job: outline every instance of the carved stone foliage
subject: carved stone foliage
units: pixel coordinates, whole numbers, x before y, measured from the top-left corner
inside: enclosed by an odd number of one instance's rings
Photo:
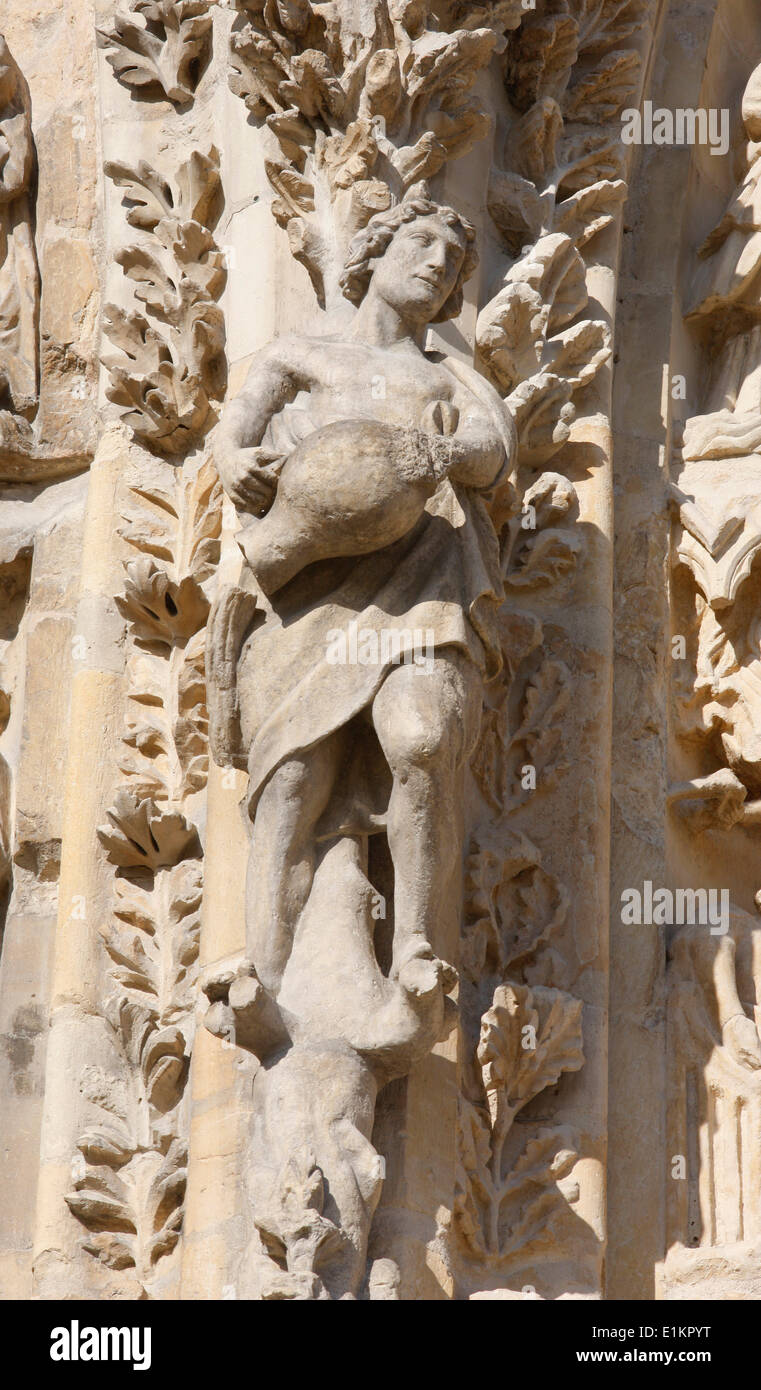
[[[212,234],[222,206],[218,151],[212,146],[205,154],[196,150],[180,165],[174,178],[169,180],[142,160],[134,168],[111,161],[105,171],[122,190],[128,224],[143,233],[140,240],[121,249],[115,256],[145,312],[114,305],[106,307],[105,332],[117,350],[102,358],[110,376],[107,397],[122,409],[123,418],[138,441],[156,453],[177,458],[199,443],[216,418],[213,403],[220,401],[225,388],[224,317],[217,301],[225,282],[224,260]]]
[[[523,1108],[564,1073],[582,1067],[580,1002],[560,991],[507,984],[497,987],[490,1009],[483,1015],[477,1057],[486,1104],[478,1106],[463,1099],[460,1138],[460,1189],[456,1209],[458,1228],[472,1254],[488,1265],[496,1265],[503,1274],[513,1266],[535,1259],[539,1249],[556,1254],[557,1240],[554,1221],[565,1216],[567,1195],[558,1185],[570,1173],[577,1157],[568,1131],[557,1126],[528,1131],[516,1123]]]
[[[505,395],[518,423],[523,459],[530,464],[545,464],[568,440],[576,409],[573,398],[591,383],[611,354],[610,333],[606,323],[583,316],[588,304],[585,263],[580,252],[611,223],[625,198],[623,150],[615,117],[637,88],[640,60],[636,51],[622,47],[641,27],[646,6],[641,0],[606,5],[579,0],[565,0],[562,5],[545,5],[526,17],[508,43],[505,76],[507,94],[514,111],[489,187],[489,211],[509,254],[501,284],[479,317],[477,341],[483,364]]]
[[[184,819],[122,789],[109,813],[110,825],[99,833],[112,863],[118,864],[113,915],[103,933],[112,990],[104,1014],[124,1066],[115,1075],[94,1064],[84,1068],[79,1088],[93,1118],[78,1142],[81,1159],[73,1165],[75,1185],[67,1200],[70,1208],[90,1233],[83,1243],[86,1251],[114,1270],[132,1270],[137,1296],[149,1296],[160,1259],[175,1249],[181,1229],[187,1152],[182,1105],[189,1064],[202,887],[197,833]]]
[[[560,883],[543,868],[539,849],[504,821],[483,823],[473,835],[465,882],[465,926],[462,956],[461,1011],[466,1061],[463,1072],[458,1141],[458,1180],[454,1228],[466,1265],[511,1287],[524,1271],[559,1258],[571,1240],[580,1278],[585,1253],[594,1259],[595,1236],[572,1211],[580,1191],[572,1173],[579,1155],[579,1139],[570,1127],[531,1119],[532,1111],[523,1112],[566,1073],[583,1066],[582,1003],[571,993],[548,982],[567,977],[567,965],[555,946],[566,919],[569,898]]]
[[[207,591],[218,561],[221,520],[221,488],[212,464],[208,461],[173,487],[165,479],[137,483],[130,489],[130,506],[121,533],[138,556],[125,564],[125,589],[117,604],[129,623],[135,647],[130,666],[129,711],[120,768],[139,797],[181,804],[205,786],[208,768],[208,716],[206,706],[204,659],[205,625],[210,606]]]
[[[581,543],[573,528],[579,510],[574,487],[559,474],[544,473],[525,490],[522,510],[512,510],[501,533],[501,559],[507,598],[501,617],[502,647],[506,676],[491,693],[483,714],[481,735],[472,766],[479,788],[497,814],[510,814],[524,804],[540,782],[543,791],[550,790],[564,766],[557,756],[563,715],[569,703],[571,675],[564,663],[539,654],[543,636],[541,620],[521,604],[558,586],[573,575]],[[521,785],[521,770],[529,763],[537,770],[535,787]],[[520,687],[520,703],[509,697]]]
[[[142,477],[130,487],[121,535],[138,557],[125,562],[125,593],[116,601],[129,627],[128,709],[119,764],[122,780],[98,838],[115,871],[112,915],[101,931],[109,966],[104,1014],[121,1067],[113,1076],[94,1064],[83,1071],[79,1088],[94,1118],[80,1140],[74,1189],[67,1199],[71,1210],[90,1232],[83,1248],[115,1271],[132,1271],[137,1296],[150,1296],[160,1260],[175,1248],[181,1231],[187,1150],[184,1099],[192,1044],[203,877],[199,833],[189,812],[207,780],[208,736],[203,649],[209,602],[204,590],[218,563],[221,522],[220,486],[209,461],[193,472],[179,473],[167,466],[150,481]]]
[[[209,0],[132,0],[129,5],[121,5],[108,25],[99,30],[99,39],[109,62],[119,80],[134,91],[149,96],[162,94],[177,107],[184,107],[193,100],[199,78],[209,58],[212,33],[212,17]]]
[[[527,13],[508,39],[503,68],[509,110],[489,182],[488,209],[504,247],[504,267],[478,317],[476,343],[479,360],[516,420],[519,440],[519,467],[514,490],[497,522],[506,599],[501,618],[504,676],[490,688],[472,769],[491,816],[475,832],[468,864],[460,1010],[464,1039],[456,1235],[468,1270],[485,1269],[504,1288],[573,1249],[579,1289],[586,1288],[585,1260],[595,1263],[596,1236],[573,1210],[580,1193],[573,1172],[581,1143],[568,1127],[534,1120],[543,1093],[583,1064],[581,1002],[570,992],[579,966],[559,946],[568,908],[568,895],[520,827],[522,815],[538,795],[552,794],[568,767],[565,728],[574,685],[569,667],[545,648],[546,604],[562,601],[581,551],[576,490],[559,472],[541,472],[569,440],[579,404],[612,353],[609,324],[588,316],[588,266],[596,238],[613,222],[626,194],[618,112],[637,88],[640,57],[624,45],[643,25],[644,5],[568,2]]]
[[[33,204],[36,166],[36,155],[31,122],[31,103],[28,86],[2,35],[0,35],[0,447],[13,444],[20,434],[20,444],[27,442],[28,426],[24,419],[13,421],[9,416],[30,416],[37,404],[39,355],[38,328],[39,302],[39,273],[34,238],[34,217]]]
[[[350,240],[378,212],[387,208],[411,187],[436,175],[449,160],[465,155],[489,128],[489,118],[469,94],[480,70],[488,63],[497,43],[495,28],[473,26],[474,17],[500,29],[519,23],[519,8],[516,4],[469,7],[467,27],[441,32],[429,14],[428,0],[349,0],[325,4],[268,0],[264,5],[252,4],[233,30],[231,85],[256,119],[265,122],[276,138],[279,154],[265,165],[276,196],[272,214],[287,231],[292,254],[307,267],[321,305],[341,306],[340,274]]]
[[[518,828],[521,814],[538,795],[550,795],[568,768],[564,723],[574,686],[570,670],[544,648],[543,625],[531,603],[548,596],[558,601],[574,574],[581,544],[576,527],[578,504],[574,486],[560,474],[544,472],[512,495],[503,515],[499,548],[507,598],[500,617],[505,673],[489,692],[471,770],[492,816],[474,832],[466,875],[460,1007],[465,1046],[458,1142],[458,1181],[454,1229],[467,1270],[481,1268],[476,1283],[491,1278],[511,1287],[527,1269],[558,1259],[571,1242],[581,1278],[585,1252],[594,1260],[595,1236],[572,1210],[580,1191],[572,1173],[579,1154],[579,1140],[567,1126],[538,1124],[521,1111],[568,1072],[583,1066],[581,1002],[557,983],[572,983],[573,967],[556,948],[568,912],[568,892],[543,865],[541,853]]]

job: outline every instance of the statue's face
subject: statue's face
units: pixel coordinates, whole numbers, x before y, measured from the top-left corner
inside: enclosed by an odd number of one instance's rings
[[[444,220],[432,214],[403,225],[396,233],[387,249],[374,268],[372,282],[374,291],[406,319],[421,325],[430,323],[435,319],[455,288],[465,257],[466,243],[462,233],[446,224]]]

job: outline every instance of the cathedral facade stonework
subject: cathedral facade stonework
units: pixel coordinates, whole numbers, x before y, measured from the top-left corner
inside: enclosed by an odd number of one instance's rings
[[[2,1300],[725,1301],[761,1299],[761,203],[761,15],[755,0],[74,0],[5,0],[0,45],[0,1292]]]

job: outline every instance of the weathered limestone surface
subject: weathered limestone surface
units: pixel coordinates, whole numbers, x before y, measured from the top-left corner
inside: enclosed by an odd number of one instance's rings
[[[0,1290],[2,1299],[460,1300],[761,1299],[761,946],[758,566],[761,506],[761,23],[754,0],[339,0],[70,0],[7,0],[0,46]],[[632,109],[724,113],[726,147],[706,139],[626,138]],[[688,890],[691,916],[627,916],[622,903],[649,886],[659,895]]]

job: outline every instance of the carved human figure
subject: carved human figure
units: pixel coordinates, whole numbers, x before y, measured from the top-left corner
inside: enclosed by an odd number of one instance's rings
[[[38,326],[39,276],[34,244],[31,194],[35,169],[35,153],[31,125],[31,107],[28,87],[1,34],[0,37],[0,409],[26,415],[34,409],[38,392]]]
[[[733,305],[752,308],[758,305],[761,264],[761,63],[752,73],[743,94],[741,112],[746,141],[739,156],[739,184],[718,224],[699,250],[703,265],[697,277],[690,313],[705,314],[715,309]]]
[[[694,979],[699,989],[708,1015],[712,1020],[714,1042],[721,1038],[721,1045],[737,1065],[751,1072],[761,1070],[761,1040],[756,1022],[748,1014],[740,998],[736,957],[738,945],[733,934],[712,937],[705,929],[686,928],[678,933],[672,951],[674,958],[681,960],[684,979]],[[745,927],[744,937],[758,935],[756,925],[751,921],[749,930]],[[745,922],[741,915],[735,911],[735,917],[744,928]]]
[[[726,933],[714,936],[703,926],[684,926],[678,930],[671,946],[674,1080],[680,1097],[671,1114],[674,1150],[687,1156],[687,1184],[683,1192],[673,1193],[675,1237],[685,1246],[737,1248],[746,1243],[750,1269],[757,1267],[757,1242],[761,1235],[761,1185],[758,1174],[758,1136],[761,1123],[761,1051],[759,993],[761,982],[761,935],[756,917],[732,906]]]
[[[700,263],[693,278],[686,317],[690,323],[709,325],[712,335],[712,368],[711,387],[702,413],[686,423],[683,453],[685,460],[732,458],[757,452],[761,447],[761,325],[757,322],[761,298],[761,64],[752,73],[743,94],[741,110],[746,139],[738,156],[738,185],[722,217],[699,250]]]
[[[217,434],[215,456],[224,486],[248,522],[239,541],[252,566],[241,584],[256,594],[257,612],[237,658],[237,691],[243,749],[250,777],[249,807],[253,828],[247,894],[248,950],[261,982],[276,995],[324,848],[338,837],[366,837],[385,831],[394,871],[393,979],[414,959],[431,959],[441,950],[458,905],[453,886],[462,859],[458,822],[461,774],[478,736],[484,681],[498,672],[501,659],[495,615],[503,596],[497,544],[486,501],[506,481],[515,450],[515,427],[495,391],[468,367],[422,350],[426,326],[460,312],[463,284],[476,265],[473,230],[461,217],[415,190],[400,206],[375,217],[352,244],[342,284],[358,312],[347,330],[328,337],[282,336],[255,357],[242,393],[227,406]],[[427,659],[422,666],[410,660],[414,635],[425,633]]]
[[[382,1183],[371,1138],[377,1089],[409,1071],[452,1026],[444,996],[456,979],[449,964],[459,928],[464,768],[478,736],[485,683],[501,670],[498,609],[504,596],[497,538],[487,505],[499,490],[511,495],[509,475],[516,447],[515,425],[498,396],[472,369],[422,349],[425,327],[460,312],[464,282],[475,267],[474,232],[465,220],[417,189],[392,211],[376,216],[351,245],[342,288],[357,309],[349,327],[325,336],[283,336],[255,357],[242,393],[224,411],[214,447],[220,475],[245,522],[238,541],[247,560],[240,586],[222,591],[210,616],[207,660],[211,745],[216,759],[248,768],[252,833],[247,886],[247,961],[213,971],[204,986],[212,1004],[206,1026],[258,1055],[247,1179],[255,1230],[240,1276],[255,1297],[357,1297],[363,1277],[368,1233]],[[375,935],[388,873],[370,843],[384,832],[393,871],[393,934],[379,954]],[[272,1266],[261,1282],[257,1267],[262,1245]]]

